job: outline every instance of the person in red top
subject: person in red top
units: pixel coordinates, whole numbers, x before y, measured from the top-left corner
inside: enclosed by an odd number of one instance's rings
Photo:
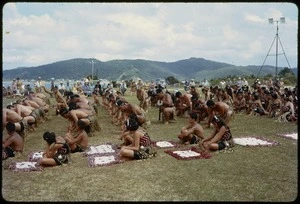
[[[133,136],[133,143],[127,146],[122,146],[119,155],[124,158],[134,159],[135,160],[146,159],[152,156],[156,156],[156,151],[154,150],[152,146],[150,137],[149,137],[148,133],[139,128],[139,125],[137,121],[129,117],[126,121],[126,128]]]

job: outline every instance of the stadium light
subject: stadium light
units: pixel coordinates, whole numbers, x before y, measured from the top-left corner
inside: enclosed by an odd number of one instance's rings
[[[275,20],[275,21],[277,25],[276,34],[275,38],[276,36],[276,69],[275,76],[277,80],[278,70],[278,38],[279,40],[278,32],[279,28],[278,26],[278,22],[285,23],[285,17],[280,17],[280,19],[279,20]],[[269,18],[269,20],[268,18],[269,24],[273,24],[274,23],[274,19],[273,18]]]

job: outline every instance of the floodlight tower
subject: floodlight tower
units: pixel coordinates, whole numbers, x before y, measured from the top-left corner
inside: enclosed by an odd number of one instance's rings
[[[276,40],[276,69],[275,76],[277,79],[278,71],[278,43],[279,37],[278,32],[279,28],[278,26],[278,22],[285,23],[285,17],[280,17],[280,19],[275,21],[277,25],[275,38]],[[269,20],[269,24],[274,24],[274,19],[272,18],[267,19]]]
[[[282,50],[284,55],[290,69],[290,66],[286,56],[281,42],[280,39],[278,32],[279,28],[278,25],[279,21],[281,23],[285,23],[285,17],[280,17],[280,19],[275,21],[277,24],[277,28],[275,37],[272,43],[267,55],[266,56],[262,65],[258,74],[256,78],[257,79],[267,58],[269,55],[271,49],[274,43],[274,42],[276,38],[276,68],[275,79],[277,79],[278,71],[278,42],[280,43],[281,47]],[[269,20],[269,24],[273,24],[274,23],[274,19],[272,18],[267,19]]]

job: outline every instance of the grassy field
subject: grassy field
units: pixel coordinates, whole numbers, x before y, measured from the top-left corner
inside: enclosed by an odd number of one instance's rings
[[[157,157],[141,161],[127,161],[122,164],[91,168],[87,164],[87,158],[78,153],[72,155],[72,161],[69,165],[47,168],[39,172],[14,172],[2,169],[2,197],[8,201],[124,201],[256,201],[287,202],[294,201],[298,194],[298,148],[297,141],[277,136],[277,134],[297,132],[297,125],[288,123],[279,123],[270,118],[241,115],[236,115],[230,125],[234,137],[251,136],[261,136],[279,142],[279,146],[265,147],[246,147],[235,145],[233,153],[213,153],[212,159],[202,159],[181,161],[165,153],[163,149],[158,149]],[[66,129],[67,121],[60,116],[56,116],[54,110],[50,111],[50,120],[40,125],[35,132],[30,132],[25,142],[24,155],[17,160],[25,161],[31,151],[44,149],[43,133],[48,130],[53,131],[57,134],[64,134]],[[181,127],[187,124],[187,119],[178,117],[177,120],[167,125],[162,124],[158,119],[158,108],[151,107],[147,116],[151,123],[147,131],[153,140],[176,140]],[[99,107],[99,113],[98,118],[103,130],[89,140],[90,145],[97,145],[109,142],[119,144],[120,126],[113,125],[110,121],[111,117],[103,107]],[[126,92],[125,96],[131,103],[137,103],[137,98]],[[205,130],[205,136],[209,136],[214,127]],[[13,99],[3,99],[3,106],[7,105]],[[53,105],[55,98],[50,98]]]

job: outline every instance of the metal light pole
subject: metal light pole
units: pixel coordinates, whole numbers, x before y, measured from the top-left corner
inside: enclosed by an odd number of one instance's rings
[[[275,76],[277,79],[278,71],[278,38],[279,40],[278,31],[279,30],[278,23],[280,21],[281,23],[285,23],[285,17],[280,17],[280,20],[278,20],[274,21],[277,23],[276,34],[275,39],[276,37],[276,69]],[[269,24],[273,24],[274,22],[273,18],[269,18],[268,21],[269,19]]]
[[[278,22],[285,23],[285,17],[280,17],[280,20],[275,21],[277,24],[276,34],[274,39],[272,43],[270,48],[269,49],[268,54],[267,54],[261,67],[260,70],[257,75],[256,79],[258,79],[258,77],[266,61],[267,57],[268,57],[272,47],[275,40],[276,38],[276,65],[275,80],[277,80],[278,74],[278,42],[280,43],[281,47],[282,50],[284,55],[290,69],[290,65],[285,54],[285,52],[282,45],[278,32],[279,28],[278,26]],[[273,24],[274,23],[274,19],[273,18],[269,18],[269,24]]]

